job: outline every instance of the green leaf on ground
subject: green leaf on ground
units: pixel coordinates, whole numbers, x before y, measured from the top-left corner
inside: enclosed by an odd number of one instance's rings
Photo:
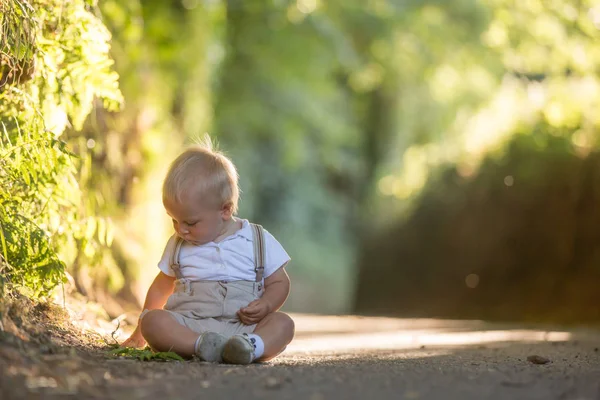
[[[141,361],[185,361],[182,357],[177,354],[173,352],[156,352],[152,351],[149,347],[142,349],[138,349],[126,347],[117,347],[109,351],[109,354],[116,356],[124,357],[128,358],[137,359]]]

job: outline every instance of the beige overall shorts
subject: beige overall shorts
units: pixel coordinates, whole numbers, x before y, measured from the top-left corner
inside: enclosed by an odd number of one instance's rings
[[[263,293],[263,280],[265,256],[264,247],[264,235],[263,228],[259,225],[251,224],[253,236],[254,249],[255,281],[238,280],[234,281],[210,281],[206,280],[192,281],[183,277],[180,270],[179,255],[183,240],[178,237],[170,262],[171,267],[177,279],[175,283],[175,291],[168,299],[164,307],[179,323],[198,333],[209,331],[218,332],[228,337],[236,334],[253,332],[257,324],[245,325],[239,320],[237,313],[239,309],[245,307],[251,302],[261,297]]]

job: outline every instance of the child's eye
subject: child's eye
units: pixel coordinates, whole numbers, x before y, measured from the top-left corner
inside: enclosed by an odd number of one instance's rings
[[[184,222],[189,226],[193,226],[197,224],[199,222],[197,221],[195,222]]]

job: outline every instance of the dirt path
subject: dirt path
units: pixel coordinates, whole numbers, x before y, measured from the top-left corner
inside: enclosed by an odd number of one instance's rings
[[[62,398],[85,399],[274,399],[522,399],[600,400],[600,332],[550,331],[469,321],[415,320],[346,317],[321,317],[297,315],[298,335],[285,354],[270,363],[246,367],[190,362],[143,362],[108,357],[106,350],[90,344],[94,336],[77,337],[72,331],[51,327],[55,331],[51,344],[27,343],[5,334],[0,342],[0,399],[45,399]],[[534,354],[548,359],[547,364],[536,364],[526,359]]]

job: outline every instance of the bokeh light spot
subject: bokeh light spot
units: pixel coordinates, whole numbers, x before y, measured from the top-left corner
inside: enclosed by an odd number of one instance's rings
[[[466,286],[472,289],[476,288],[479,284],[480,280],[479,276],[476,274],[470,274],[465,278],[465,282]]]
[[[313,12],[317,7],[317,0],[298,0],[297,3],[297,7],[300,12],[304,14],[309,14]]]
[[[199,3],[199,0],[182,0],[182,4],[185,9],[190,10],[191,10],[197,7]]]

